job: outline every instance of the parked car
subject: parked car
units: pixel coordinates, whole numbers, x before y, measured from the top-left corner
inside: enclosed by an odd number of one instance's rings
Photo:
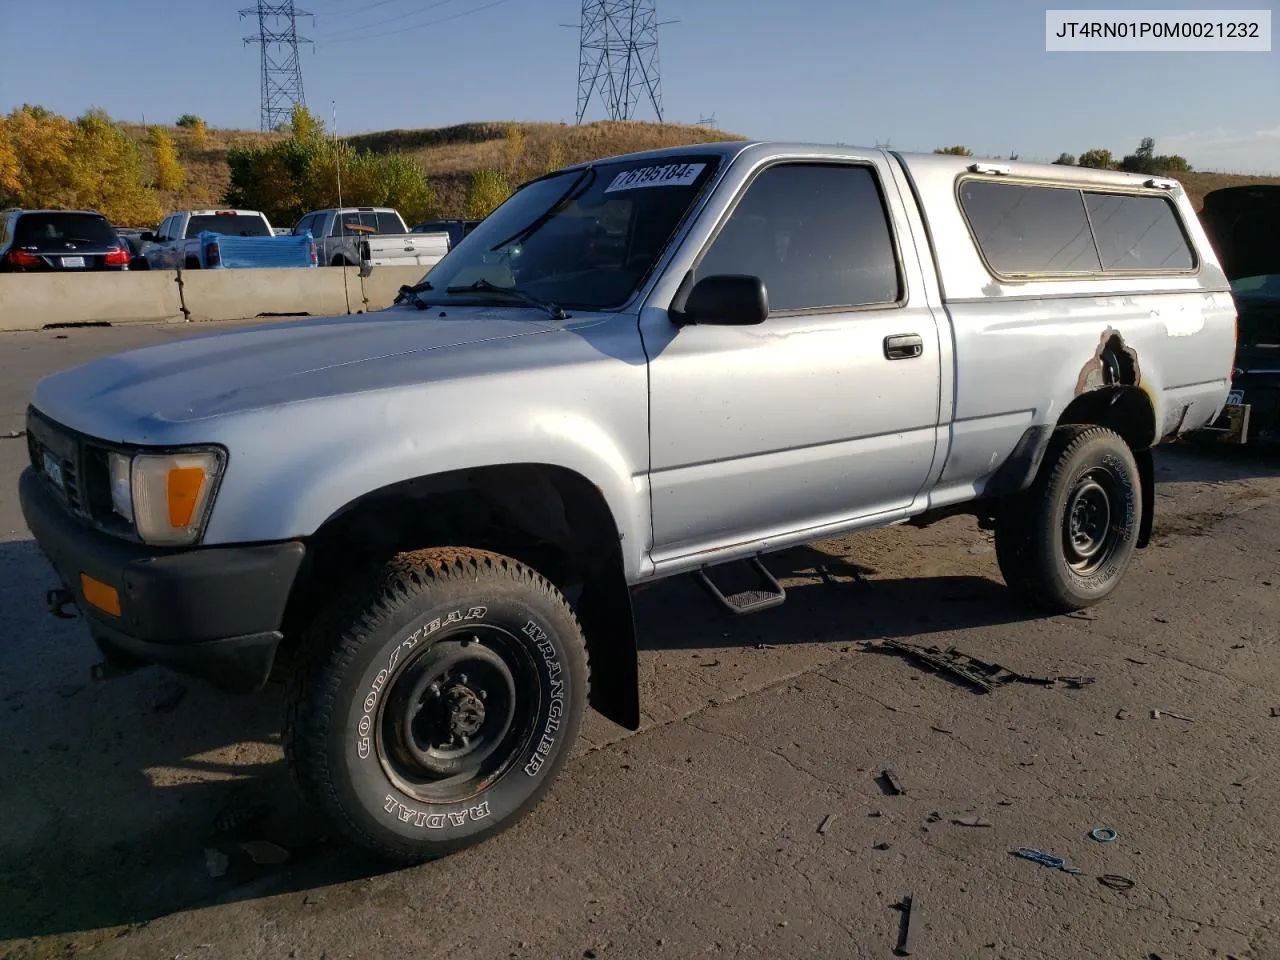
[[[1215,190],[1205,196],[1200,217],[1227,275],[1238,312],[1238,341],[1228,409],[1214,427],[1221,439],[1239,442],[1280,440],[1280,185],[1248,185]]]
[[[116,232],[120,239],[126,246],[129,252],[129,266],[131,270],[143,270],[148,269],[148,265],[142,254],[142,249],[146,246],[146,242],[141,238],[148,231],[142,228],[131,228],[115,227]]]
[[[436,233],[443,232],[448,235],[450,248],[454,247],[482,221],[473,219],[444,219],[425,222],[413,225],[411,232],[416,233]]]
[[[299,220],[292,232],[297,235],[309,232],[318,242],[318,256],[322,265],[337,266],[353,266],[361,263],[360,242],[369,241],[372,260],[379,262],[409,265],[435,262],[436,243],[411,235],[398,211],[391,208],[349,207],[323,209],[310,212]]]
[[[142,238],[146,244],[142,252],[151,269],[197,269],[201,267],[199,234],[208,231],[228,236],[251,237],[274,237],[273,229],[266,215],[260,211],[231,209],[233,210],[195,210],[170,213],[155,232],[143,233]]]
[[[523,185],[387,311],[245,327],[96,360],[40,380],[27,413],[30,464],[19,481],[23,517],[64,583],[48,597],[54,610],[73,602],[106,658],[99,675],[160,662],[242,692],[285,680],[284,751],[298,782],[341,835],[389,860],[416,861],[472,846],[518,820],[540,802],[568,758],[588,704],[631,730],[641,719],[631,590],[690,573],[723,610],[741,615],[778,606],[787,597],[764,563],[770,552],[851,532],[969,513],[993,532],[1002,577],[1029,609],[1056,614],[1104,602],[1119,586],[1156,522],[1153,447],[1212,421],[1224,408],[1236,338],[1231,288],[1179,182],[1106,170],[839,146],[728,142],[645,152],[569,167]],[[725,564],[742,563],[760,582],[740,592],[723,585]]]
[[[11,209],[0,213],[0,272],[80,272],[129,270],[130,251],[105,216],[91,210],[37,210]]]

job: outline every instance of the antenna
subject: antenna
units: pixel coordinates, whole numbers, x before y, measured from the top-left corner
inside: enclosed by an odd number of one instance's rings
[[[634,118],[638,99],[645,98],[649,101],[659,121],[663,120],[658,49],[658,27],[666,24],[657,20],[655,0],[581,0],[579,71],[576,122],[581,124],[593,94],[598,93],[611,120],[629,120]]]
[[[297,18],[313,15],[295,7],[293,0],[275,3],[259,0],[256,7],[239,10],[240,18],[256,14],[259,30],[256,35],[243,38],[245,44],[258,43],[261,48],[261,128],[264,132],[273,130],[282,123],[288,120],[295,104],[306,105],[298,49],[299,43],[310,44],[311,40],[297,36]]]
[[[341,152],[338,148],[338,137],[336,115],[336,98],[331,101],[332,111],[332,123],[336,177],[337,184],[338,204],[340,209],[342,206],[341,159]]]

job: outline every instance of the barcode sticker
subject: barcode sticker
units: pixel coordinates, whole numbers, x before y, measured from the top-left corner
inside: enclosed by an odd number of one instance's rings
[[[604,192],[608,193],[624,190],[663,186],[688,186],[694,183],[705,167],[703,163],[673,163],[669,164],[638,168],[618,174]]]

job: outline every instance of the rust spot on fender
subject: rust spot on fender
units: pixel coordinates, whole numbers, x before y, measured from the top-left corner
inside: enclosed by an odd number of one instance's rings
[[[1108,326],[1101,334],[1094,353],[1082,367],[1077,379],[1074,393],[1075,397],[1110,385],[1141,385],[1141,371],[1137,352],[1126,344],[1118,331]]]

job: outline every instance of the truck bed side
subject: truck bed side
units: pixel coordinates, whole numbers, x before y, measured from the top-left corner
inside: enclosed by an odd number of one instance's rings
[[[935,508],[981,495],[1014,450],[1046,435],[1071,407],[1093,402],[1081,399],[1115,379],[1142,392],[1132,400],[1136,435],[1147,434],[1146,444],[1212,421],[1225,404],[1235,348],[1235,311],[1226,279],[1182,187],[1152,188],[1144,176],[1063,166],[1052,185],[1044,181],[1043,167],[1001,162],[1003,173],[972,172],[970,158],[896,155],[918,200],[934,251],[956,359],[949,455],[929,505]],[[961,185],[977,181],[1003,184],[1084,188],[1091,197],[1124,196],[1157,197],[1173,204],[1195,261],[1191,269],[1147,272],[998,276],[975,240],[980,235],[994,246],[996,230],[973,227],[960,202]],[[1012,203],[999,230],[1019,229]],[[1070,241],[1088,244],[1089,233]],[[1101,225],[1090,223],[1086,230],[1095,234]]]

